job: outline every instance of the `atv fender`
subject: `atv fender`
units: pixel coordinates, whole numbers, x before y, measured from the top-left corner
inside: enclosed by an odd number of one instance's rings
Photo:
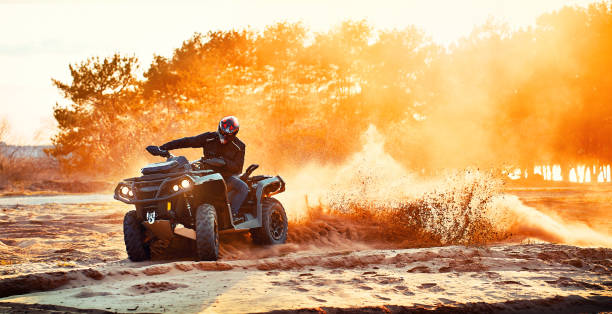
[[[262,201],[264,197],[268,197],[272,195],[277,194],[285,190],[285,184],[280,176],[270,178],[259,181],[256,187],[257,215],[256,219],[249,220],[234,227],[237,230],[244,230],[248,229],[259,228],[263,226],[262,219],[262,214],[263,210],[262,205]]]
[[[231,217],[231,209],[230,209],[227,197],[227,188],[223,178],[218,172],[203,176],[197,176],[193,177],[194,187],[193,185],[192,193],[195,202],[191,206],[194,211],[200,204],[207,203],[213,205],[217,212],[218,225],[220,230],[234,228]],[[196,215],[195,211],[192,215]]]
[[[268,197],[285,191],[285,183],[280,176],[276,176],[258,182],[256,189],[257,207],[257,225],[248,227],[251,228],[257,228],[263,226],[262,218],[262,214],[263,210],[262,205],[262,201],[264,197]]]

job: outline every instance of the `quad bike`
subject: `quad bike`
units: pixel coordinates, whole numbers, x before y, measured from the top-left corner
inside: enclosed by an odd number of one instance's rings
[[[142,176],[125,179],[116,186],[113,197],[122,202],[135,205],[135,209],[128,212],[124,218],[124,237],[128,258],[133,261],[150,260],[152,245],[156,240],[169,241],[177,235],[194,240],[197,260],[217,260],[219,255],[219,234],[231,231],[250,231],[253,242],[260,245],[281,244],[287,240],[288,223],[285,211],[281,203],[270,196],[285,191],[285,183],[280,176],[251,175],[258,165],[250,165],[240,177],[249,187],[249,193],[239,212],[245,219],[236,225],[228,201],[226,185],[222,176],[210,168],[224,165],[224,160],[217,158],[190,162],[183,156],[175,156],[155,146],[150,146],[146,148],[150,154],[168,158],[165,162],[151,164],[141,169]]]

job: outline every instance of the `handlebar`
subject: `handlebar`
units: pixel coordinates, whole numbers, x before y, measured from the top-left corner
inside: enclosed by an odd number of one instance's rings
[[[157,146],[152,145],[146,147],[147,152],[154,156],[158,156],[167,158],[168,160],[176,157],[168,151],[164,150]],[[215,167],[222,167],[226,165],[226,162],[221,158],[212,158],[206,159],[202,158],[196,162],[192,162],[191,165],[199,163],[201,165],[205,165]],[[201,167],[200,165],[196,167]]]
[[[168,159],[175,157],[175,156],[170,153],[169,151],[165,150],[163,150],[157,146],[152,145],[146,147],[147,152],[154,156],[159,156],[164,157]]]

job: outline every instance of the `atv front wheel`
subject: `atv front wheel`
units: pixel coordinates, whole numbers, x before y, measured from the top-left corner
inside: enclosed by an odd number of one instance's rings
[[[254,243],[262,245],[281,244],[286,242],[288,230],[288,220],[284,209],[281,203],[277,200],[273,198],[265,198],[262,202],[262,227],[254,229],[251,229],[251,236]]]
[[[215,208],[209,204],[202,204],[197,208],[196,221],[196,241],[197,259],[203,261],[214,261],[218,259],[219,249],[219,239],[217,219]]]
[[[136,262],[150,259],[150,251],[148,246],[144,242],[144,229],[138,220],[136,211],[132,210],[125,214],[123,224],[124,240],[128,257],[132,261]]]

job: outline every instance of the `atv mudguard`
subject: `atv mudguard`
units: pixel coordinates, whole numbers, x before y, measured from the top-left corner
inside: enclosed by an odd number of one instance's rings
[[[234,228],[231,217],[231,209],[227,197],[227,188],[223,177],[218,173],[214,173],[203,176],[199,176],[191,177],[194,183],[191,193],[193,200],[192,207],[194,218],[195,216],[195,210],[202,204],[206,203],[214,206],[217,212],[217,217],[219,230],[232,229]]]
[[[240,224],[235,226],[236,230],[250,229],[255,228],[259,228],[263,226],[262,217],[262,201],[265,197],[269,197],[275,194],[285,191],[285,183],[280,176],[273,177],[262,180],[257,183],[256,188],[257,215],[256,219],[248,220]]]

